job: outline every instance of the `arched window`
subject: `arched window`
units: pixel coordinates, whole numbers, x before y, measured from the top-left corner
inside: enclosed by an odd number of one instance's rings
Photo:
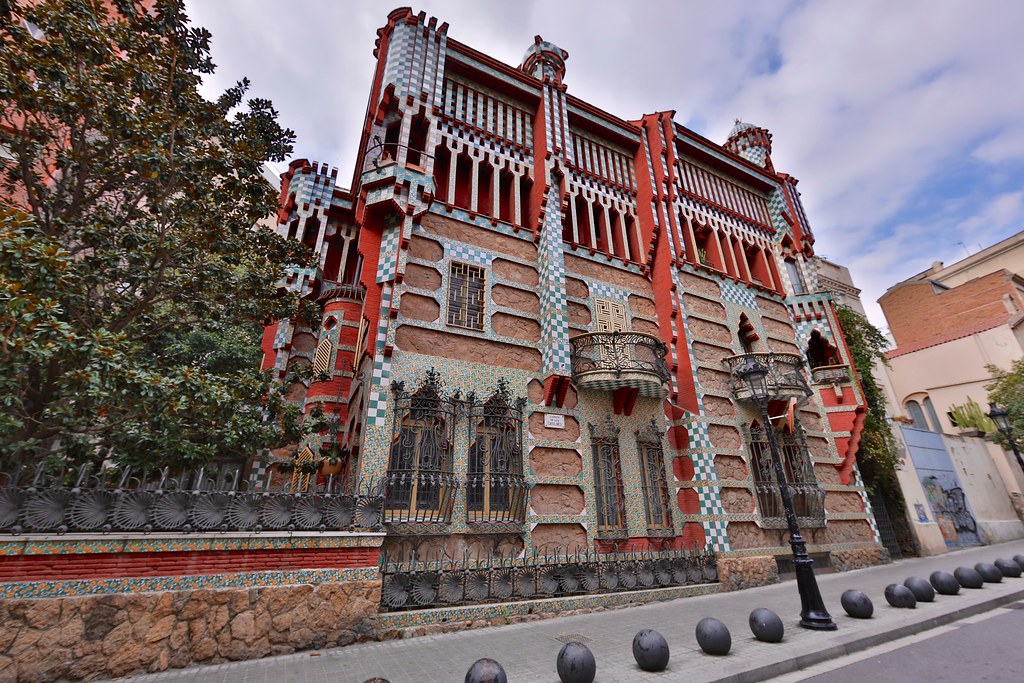
[[[497,521],[524,522],[528,485],[523,474],[522,415],[525,399],[511,400],[507,383],[502,379],[493,395],[482,404],[469,403],[469,450],[467,480],[467,510],[469,522]]]
[[[933,431],[942,432],[942,426],[932,403],[929,397],[925,397],[922,402],[925,413],[930,423],[931,429]]]
[[[411,395],[406,393],[403,382],[393,383],[392,389],[396,402],[392,442],[389,458],[385,499],[388,521],[450,521],[456,483],[453,476],[452,431],[455,415],[453,401],[443,395],[440,379],[435,370],[430,369],[421,387]]]
[[[662,535],[672,532],[673,526],[672,522],[671,501],[666,478],[664,455],[662,445],[662,432],[653,420],[648,426],[636,432],[638,453],[639,457],[643,490],[643,495],[648,533]]]
[[[824,493],[818,486],[806,444],[803,428],[798,422],[791,428],[787,425],[773,431],[780,456],[783,472],[791,495],[800,527],[824,527]],[[762,517],[762,524],[767,528],[785,528],[787,523],[766,430],[755,421],[748,429],[751,459],[751,469],[758,509]]]
[[[905,403],[905,406],[908,414],[912,421],[912,426],[917,429],[926,430],[930,430],[930,428],[920,405],[916,400],[910,400]]]
[[[626,534],[626,522],[619,448],[619,429],[609,416],[601,425],[589,424],[594,466],[594,479],[598,526],[598,535],[607,538],[624,538]]]

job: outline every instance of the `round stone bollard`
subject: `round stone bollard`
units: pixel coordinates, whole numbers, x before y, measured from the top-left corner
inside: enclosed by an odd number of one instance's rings
[[[760,641],[771,643],[777,643],[782,641],[784,636],[784,626],[780,617],[770,609],[764,608],[757,608],[752,611],[749,616],[749,626],[755,638]]]
[[[873,604],[869,597],[861,591],[851,589],[844,592],[841,597],[841,605],[848,615],[854,618],[863,619],[868,619],[872,617],[873,613]]]
[[[508,683],[506,672],[498,662],[492,659],[486,658],[482,658],[474,662],[465,676],[464,683]]]
[[[929,581],[939,594],[946,595],[958,595],[960,588],[960,584],[957,578],[945,571],[935,571],[930,576]]]
[[[993,564],[985,562],[980,562],[975,565],[974,569],[980,574],[984,582],[989,583],[1001,583],[1003,579],[1003,573]]]
[[[1017,554],[1011,559],[1015,562],[1024,570],[1024,554]]]
[[[899,584],[891,584],[885,588],[884,594],[887,601],[891,606],[898,608],[915,608],[917,601],[912,591],[908,588]]]
[[[696,637],[698,644],[705,653],[718,656],[727,655],[731,647],[731,634],[724,623],[712,617],[705,617],[696,626]]]
[[[664,670],[669,662],[670,654],[667,641],[659,632],[649,629],[645,629],[638,632],[633,639],[632,648],[633,655],[640,668],[646,671],[656,672]]]
[[[1014,561],[1006,558],[998,558],[993,564],[1001,571],[1004,576],[1008,577],[1017,578],[1021,576],[1023,568]]]
[[[904,582],[904,586],[911,591],[918,602],[931,602],[934,600],[936,591],[930,583],[921,577],[909,577]]]
[[[977,589],[982,588],[984,581],[981,575],[975,569],[964,566],[960,566],[954,572],[954,576],[963,588]]]
[[[557,657],[556,664],[556,669],[562,683],[592,683],[596,675],[596,661],[592,652],[582,643],[571,641],[562,647]]]

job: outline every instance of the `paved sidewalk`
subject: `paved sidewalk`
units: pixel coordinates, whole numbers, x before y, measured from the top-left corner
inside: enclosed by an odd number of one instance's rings
[[[1024,599],[1024,578],[1006,578],[1001,584],[987,584],[980,590],[962,589],[958,596],[937,596],[934,603],[921,603],[913,610],[891,608],[884,600],[884,587],[912,575],[926,577],[935,570],[953,571],[956,567],[1024,553],[1024,540],[958,551],[935,557],[904,560],[883,566],[817,577],[824,600],[839,628],[834,632],[814,632],[798,628],[799,599],[795,581],[736,592],[710,595],[615,610],[484,629],[367,644],[233,663],[195,667],[132,678],[136,683],[177,682],[269,683],[316,682],[359,683],[377,675],[395,683],[462,682],[469,666],[481,656],[499,660],[513,683],[528,681],[559,683],[554,661],[562,643],[556,638],[569,634],[584,635],[597,660],[597,682],[610,683],[657,680],[716,681],[760,681],[933,628]],[[667,638],[672,653],[668,670],[657,674],[638,669],[631,653],[632,635],[644,628],[655,628]],[[694,634],[698,620],[713,615],[730,627],[733,641],[731,653],[723,658],[706,655],[697,646]],[[754,640],[748,628],[748,615],[757,606],[777,611],[787,628],[783,643],[769,644]],[[848,618],[838,602],[842,591],[852,588],[865,591],[875,604],[875,616],[868,621]]]

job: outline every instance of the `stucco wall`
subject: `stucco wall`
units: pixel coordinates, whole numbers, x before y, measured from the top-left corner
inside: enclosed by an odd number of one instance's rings
[[[953,462],[970,503],[983,538],[989,544],[1024,538],[1024,528],[1011,502],[999,472],[989,453],[982,438],[943,434],[943,441]]]

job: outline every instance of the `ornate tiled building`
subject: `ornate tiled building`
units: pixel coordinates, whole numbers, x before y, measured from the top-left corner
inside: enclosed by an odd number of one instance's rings
[[[388,558],[409,561],[499,557],[520,562],[533,555],[709,549],[741,575],[746,557],[788,557],[783,511],[769,465],[767,430],[775,432],[810,551],[842,569],[882,560],[883,554],[855,461],[865,404],[828,293],[820,290],[812,264],[814,238],[794,178],[773,168],[770,132],[739,121],[723,145],[710,141],[659,112],[629,121],[571,96],[564,50],[538,36],[516,68],[448,38],[447,25],[399,8],[377,34],[377,65],[350,190],[339,185],[336,169],[298,159],[283,176],[279,232],[309,245],[319,257],[318,268],[292,271],[285,284],[320,305],[321,319],[280,321],[266,329],[264,366],[276,370],[289,399],[326,412],[334,425],[295,448],[299,464],[333,454],[340,462],[330,473],[352,488],[383,486]],[[753,359],[768,368],[770,426],[765,424],[737,375]],[[255,470],[254,477],[272,476],[263,469],[291,455],[278,452]],[[312,379],[293,382],[291,370],[312,365]]]

